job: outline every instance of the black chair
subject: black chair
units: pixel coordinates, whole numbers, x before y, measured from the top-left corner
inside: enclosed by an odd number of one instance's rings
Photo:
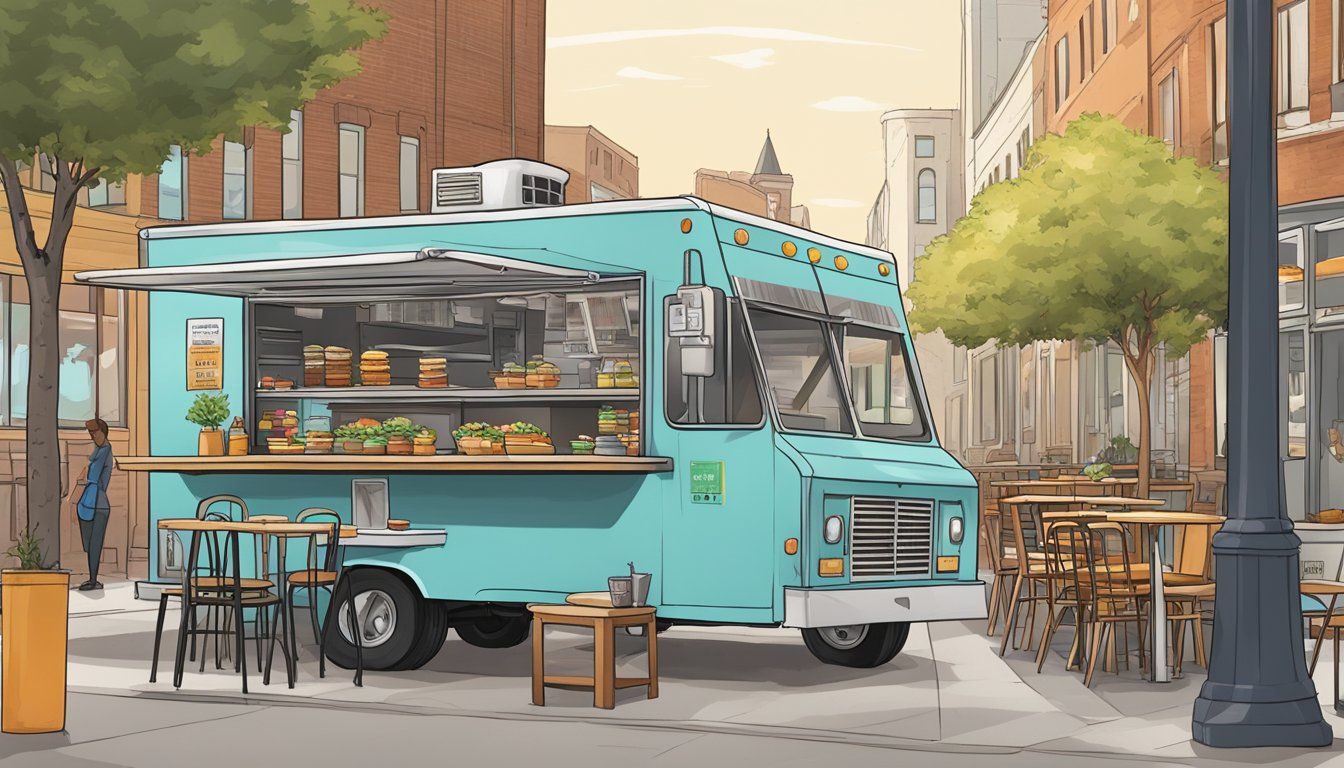
[[[319,677],[325,677],[325,634],[319,625],[317,597],[319,590],[326,590],[334,600],[334,588],[338,578],[339,549],[338,540],[342,522],[338,513],[326,508],[309,508],[300,512],[296,519],[299,523],[326,522],[331,523],[331,533],[310,536],[305,570],[289,573],[287,580],[287,604],[289,612],[286,623],[293,641],[295,594],[300,590],[306,590],[307,604],[311,625],[319,650]],[[297,642],[293,650],[297,656]]]

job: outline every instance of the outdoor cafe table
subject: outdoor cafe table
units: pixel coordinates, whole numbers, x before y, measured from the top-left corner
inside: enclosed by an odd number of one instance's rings
[[[1171,681],[1171,672],[1167,665],[1167,633],[1163,578],[1157,533],[1163,526],[1220,525],[1226,520],[1222,516],[1187,512],[1150,510],[1146,511],[1111,511],[1106,514],[1106,521],[1141,527],[1147,532],[1150,592],[1150,632],[1152,655],[1149,667],[1149,682],[1167,683]]]
[[[281,518],[269,517],[261,519],[238,521],[204,520],[196,518],[174,518],[159,520],[158,529],[191,533],[192,539],[187,563],[194,563],[198,552],[197,535],[204,532],[227,533],[234,553],[234,568],[241,566],[237,560],[237,538],[239,534],[251,534],[275,538],[280,581],[286,577],[286,544],[288,539],[330,534],[332,523],[300,523]],[[282,614],[285,618],[288,636],[284,645],[288,686],[293,689],[297,669],[297,660],[293,622],[289,620],[288,591],[283,583],[278,583],[277,589]],[[242,636],[243,622],[241,610],[235,610],[236,631]],[[180,665],[185,643],[185,633],[179,633],[178,661]],[[183,617],[191,613],[187,604],[190,597],[188,592],[183,595]],[[181,670],[175,670],[175,684],[180,685]],[[342,525],[340,536],[353,535]],[[243,669],[245,675],[245,658],[240,658]],[[247,693],[245,676],[243,692]]]

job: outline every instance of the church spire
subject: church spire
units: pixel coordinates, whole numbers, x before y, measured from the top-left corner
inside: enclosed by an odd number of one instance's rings
[[[784,175],[781,169],[770,135],[769,129],[767,129],[766,139],[759,156],[755,171],[755,175]]]

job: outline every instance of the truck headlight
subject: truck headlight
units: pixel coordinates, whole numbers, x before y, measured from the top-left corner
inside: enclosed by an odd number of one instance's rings
[[[824,528],[823,533],[825,542],[832,545],[837,544],[843,539],[844,523],[842,516],[834,515],[826,518],[824,522]]]
[[[964,522],[962,517],[952,517],[949,523],[949,536],[952,543],[957,544],[961,543],[964,535]]]

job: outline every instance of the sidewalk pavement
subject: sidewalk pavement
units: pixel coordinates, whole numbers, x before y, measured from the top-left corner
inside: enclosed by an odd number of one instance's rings
[[[158,684],[147,683],[157,604],[133,600],[130,584],[113,584],[103,593],[71,593],[69,687],[76,694],[199,702],[202,711],[237,703],[418,715],[444,715],[535,724],[560,721],[723,736],[767,736],[946,754],[1006,755],[1021,752],[1092,757],[1124,755],[1153,762],[1212,764],[1221,760],[1311,766],[1344,761],[1344,719],[1336,716],[1330,699],[1332,662],[1327,648],[1315,675],[1324,711],[1339,738],[1329,751],[1257,750],[1233,753],[1208,749],[1189,741],[1192,703],[1203,680],[1202,670],[1189,663],[1184,677],[1166,685],[1145,683],[1136,668],[1116,675],[1099,672],[1092,690],[1083,687],[1079,673],[1063,671],[1064,634],[1039,675],[1031,652],[1011,651],[1005,660],[997,657],[998,638],[985,638],[982,622],[951,622],[913,626],[906,649],[890,664],[871,671],[823,665],[812,658],[794,629],[676,628],[660,635],[660,698],[648,701],[640,688],[619,691],[615,711],[594,710],[590,692],[548,689],[546,708],[530,705],[530,644],[496,651],[471,647],[451,633],[441,653],[422,670],[396,673],[366,672],[364,688],[353,687],[350,672],[329,665],[326,679],[317,678],[316,646],[303,645],[295,690],[286,689],[280,665],[268,687],[253,669],[249,676],[250,695],[244,697],[230,663],[224,671],[190,666],[180,692],[171,687],[171,672],[177,610],[170,605]],[[547,635],[548,673],[590,674],[592,636],[552,630]],[[636,676],[643,673],[644,638],[621,636],[617,644],[618,675]],[[301,645],[310,632],[305,622],[298,623]]]

